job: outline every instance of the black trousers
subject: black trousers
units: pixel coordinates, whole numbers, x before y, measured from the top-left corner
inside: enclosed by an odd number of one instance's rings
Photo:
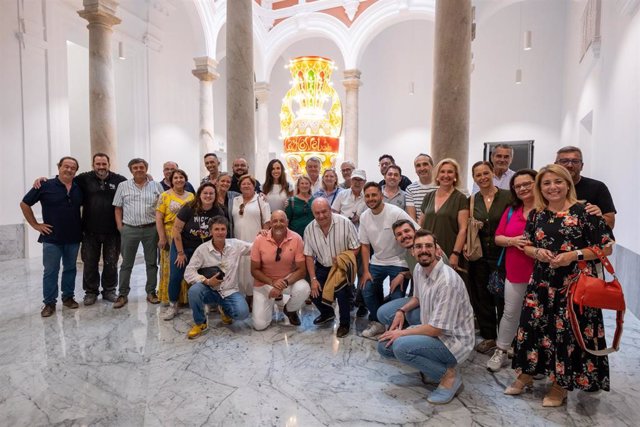
[[[468,284],[467,288],[472,306],[479,326],[481,336],[485,339],[497,339],[497,329],[504,311],[504,299],[499,297],[493,296],[488,290],[487,286],[489,277],[492,271],[496,268],[495,263],[491,263],[483,259],[469,262],[468,277]]]
[[[84,233],[81,248],[81,257],[84,264],[83,273],[83,288],[86,294],[91,294],[98,295],[100,287],[102,284],[103,293],[116,292],[117,284],[117,265],[120,254],[121,239],[119,234]],[[102,255],[103,265],[102,275],[100,275],[99,268],[99,262]]]

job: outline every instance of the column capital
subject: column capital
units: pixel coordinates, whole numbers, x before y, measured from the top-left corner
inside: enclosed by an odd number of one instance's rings
[[[257,82],[254,86],[254,92],[256,97],[259,104],[266,103],[268,100],[270,93],[270,86],[268,83],[264,82]]]
[[[343,84],[346,89],[353,89],[357,90],[362,84],[360,79],[361,71],[357,69],[350,69],[343,72],[344,77]]]
[[[214,58],[204,56],[206,57],[198,57],[194,58],[196,68],[192,70],[192,74],[200,80],[203,81],[213,81],[218,79],[219,75],[216,70],[218,63]]]
[[[83,0],[84,9],[77,12],[79,16],[87,20],[91,24],[98,24],[105,25],[110,27],[121,23],[121,19],[116,16],[116,10],[118,6],[118,1],[114,0]]]

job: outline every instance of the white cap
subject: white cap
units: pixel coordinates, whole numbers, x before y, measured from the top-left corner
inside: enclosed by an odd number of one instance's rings
[[[353,171],[351,175],[351,179],[356,178],[362,179],[362,180],[366,181],[366,173],[364,170],[360,169],[357,169]]]

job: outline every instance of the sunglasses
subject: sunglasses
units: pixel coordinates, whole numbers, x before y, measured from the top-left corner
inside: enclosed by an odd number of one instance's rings
[[[275,261],[278,262],[282,259],[281,258],[282,248],[280,247],[278,247],[276,251],[276,254]]]
[[[242,216],[244,215],[245,204],[243,203],[242,203],[239,208],[239,215]]]

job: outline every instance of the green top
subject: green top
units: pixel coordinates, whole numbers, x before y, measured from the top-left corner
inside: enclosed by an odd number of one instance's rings
[[[289,197],[285,212],[289,222],[289,228],[304,238],[304,231],[307,225],[313,221],[314,217],[311,209],[311,205],[315,197],[311,197],[308,202],[306,202],[297,196]]]
[[[502,248],[495,245],[495,233],[501,218],[505,210],[511,201],[511,195],[510,191],[499,188],[487,213],[482,194],[478,191],[474,196],[474,210],[473,215],[475,219],[483,222],[483,227],[479,230],[478,235],[481,240],[483,254],[483,258],[493,264],[497,263]]]
[[[464,194],[458,190],[454,190],[436,213],[435,208],[435,197],[437,189],[429,192],[425,195],[421,208],[423,213],[422,222],[422,227],[430,231],[436,235],[437,241],[440,246],[446,255],[450,256],[453,250],[459,229],[458,220],[458,212],[462,210],[469,210],[468,201]]]

